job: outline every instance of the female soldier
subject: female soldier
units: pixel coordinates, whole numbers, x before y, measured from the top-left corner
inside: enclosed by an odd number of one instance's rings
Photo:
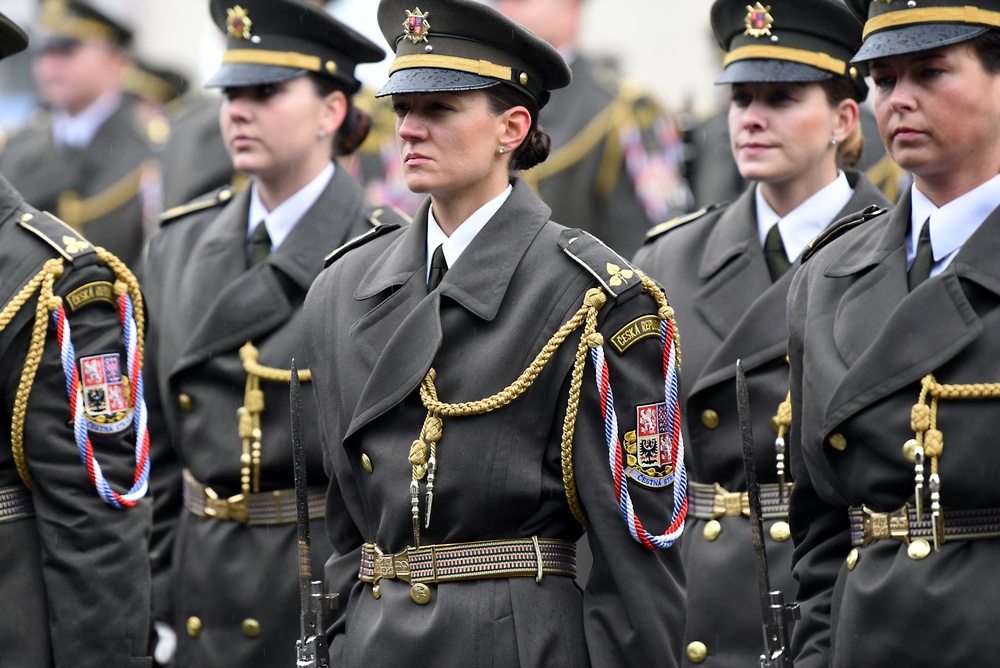
[[[747,507],[745,477],[735,396],[735,361],[742,358],[748,381],[766,524],[772,586],[793,598],[787,506],[790,477],[782,467],[781,447],[789,413],[778,409],[787,396],[785,303],[792,272],[788,272],[808,242],[838,217],[885,200],[861,173],[851,170],[862,149],[857,107],[868,88],[848,63],[861,39],[861,23],[837,0],[777,0],[748,10],[745,0],[716,0],[710,17],[719,44],[727,51],[726,68],[717,83],[732,85],[729,125],[733,153],[743,177],[756,182],[736,201],[654,229],[635,263],[670,289],[685,343],[683,373],[684,428],[693,480],[689,509],[695,518],[681,549],[688,578],[689,611],[685,639],[687,661],[712,666],[752,665],[761,652],[761,616]]]
[[[377,223],[356,182],[330,159],[334,152],[349,153],[365,136],[366,122],[349,101],[360,85],[353,75],[356,63],[378,61],[385,55],[378,47],[318,9],[295,0],[242,0],[235,6],[216,0],[210,4],[214,21],[230,38],[222,66],[208,85],[224,89],[220,124],[236,169],[252,175],[250,188],[238,194],[227,188],[168,214],[150,250],[146,294],[152,310],[150,365],[156,480],[156,534],[153,545],[157,614],[181,633],[176,662],[180,666],[263,666],[293,655],[298,629],[296,534],[288,394],[289,362],[294,356],[303,361],[301,307],[308,287],[322,268],[324,254]],[[307,473],[314,483],[312,506],[322,514],[324,479],[320,449],[311,447]],[[319,522],[313,524],[318,534],[316,565],[326,558]],[[317,418],[311,401],[306,407],[306,423]]]
[[[793,400],[792,459],[796,481],[790,510],[802,617],[793,639],[797,666],[989,665],[1000,652],[995,571],[1000,552],[996,529],[1000,513],[1000,493],[996,481],[1000,458],[994,446],[1000,366],[1000,132],[996,122],[1000,104],[1000,4],[997,0],[894,2],[849,1],[852,11],[867,18],[864,43],[854,60],[869,63],[875,87],[875,110],[882,138],[894,160],[914,175],[914,183],[891,214],[880,212],[845,222],[843,235],[814,250],[791,285],[789,303],[791,386]]]
[[[378,8],[381,30],[396,52],[390,79],[379,95],[393,95],[399,147],[409,188],[429,195],[409,228],[380,227],[342,252],[316,281],[306,301],[306,345],[333,474],[325,517],[335,551],[326,576],[343,601],[330,648],[338,666],[602,666],[677,665],[683,624],[683,581],[678,554],[669,548],[683,524],[685,483],[678,417],[664,390],[675,379],[673,320],[659,289],[592,236],[548,221],[549,211],[511,170],[530,167],[547,156],[548,140],[534,122],[551,89],[567,85],[569,70],[553,47],[477,0],[439,0],[427,14],[400,0],[383,0]],[[574,585],[574,544],[586,516],[596,569],[585,592]],[[592,366],[602,369],[600,392]]]

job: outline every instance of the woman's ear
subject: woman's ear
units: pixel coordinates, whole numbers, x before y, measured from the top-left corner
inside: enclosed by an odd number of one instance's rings
[[[848,98],[839,102],[835,110],[835,116],[833,134],[839,143],[845,141],[850,135],[859,120],[859,105],[855,100]]]
[[[517,106],[507,110],[501,115],[502,123],[500,131],[499,144],[507,147],[511,151],[519,147],[527,136],[532,124],[531,115],[525,107]]]
[[[320,119],[319,130],[326,136],[334,136],[343,123],[347,113],[348,107],[348,103],[346,95],[342,91],[336,90],[327,95],[322,101],[322,111]]]

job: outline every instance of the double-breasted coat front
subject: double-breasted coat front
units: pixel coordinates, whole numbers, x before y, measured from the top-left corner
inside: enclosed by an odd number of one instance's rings
[[[320,412],[325,450],[332,466],[326,521],[335,552],[326,569],[328,583],[341,596],[341,612],[333,631],[331,650],[336,665],[400,665],[473,668],[479,666],[668,666],[678,664],[684,615],[683,577],[676,549],[651,552],[630,537],[616,499],[593,369],[587,359],[575,430],[572,464],[594,554],[594,569],[585,592],[564,576],[494,578],[434,584],[426,606],[411,601],[409,584],[382,579],[380,599],[358,578],[362,543],[374,543],[386,553],[412,546],[409,450],[427,415],[417,387],[433,366],[439,399],[446,402],[476,401],[495,394],[516,379],[553,335],[580,308],[587,290],[603,284],[610,301],[599,311],[599,330],[607,339],[638,318],[658,312],[627,263],[591,236],[549,222],[549,209],[518,179],[512,194],[451,267],[437,289],[427,291],[426,258],[427,201],[408,229],[388,230],[338,258],[316,281],[306,301],[307,350]],[[421,532],[421,545],[530,537],[576,540],[583,531],[567,504],[560,462],[560,444],[572,368],[582,330],[577,330],[561,345],[531,387],[509,404],[483,415],[443,418],[431,521]],[[619,356],[606,346],[621,437],[636,426],[636,406],[664,402],[663,350],[657,338],[641,339]],[[647,488],[628,483],[638,516],[652,534],[662,532],[670,525],[673,487]]]
[[[714,209],[695,219],[672,228],[643,245],[634,263],[665,287],[677,314],[683,345],[681,380],[682,412],[691,481],[709,485],[717,483],[728,493],[747,491],[736,402],[736,360],[741,359],[748,383],[758,479],[761,484],[777,484],[774,417],[788,392],[786,296],[796,266],[772,284],[758,234],[754,187],[749,188],[731,205]],[[684,647],[700,643],[685,653],[685,665],[723,666],[748,665],[763,651],[759,599],[750,524],[745,517],[722,516],[715,519],[691,517],[681,548],[688,577],[688,617]],[[790,601],[797,590],[790,571],[791,547],[785,517],[765,519],[765,535],[772,589],[780,589]],[[861,173],[846,172],[855,194],[831,221],[872,204],[888,204],[884,197]]]
[[[241,493],[241,459],[243,444],[238,428],[237,410],[244,405],[247,374],[238,350],[249,341],[259,350],[259,364],[286,371],[294,357],[300,370],[305,368],[302,340],[302,303],[311,282],[322,268],[324,256],[349,239],[373,227],[373,207],[364,200],[359,185],[339,167],[328,186],[279,247],[262,263],[247,269],[247,224],[250,190],[234,195],[226,188],[202,203],[207,207],[166,221],[151,244],[145,289],[150,308],[150,420],[154,436],[156,509],[153,554],[157,617],[170,621],[180,636],[176,660],[180,666],[258,666],[292,657],[299,626],[298,572],[294,515],[284,524],[245,526],[239,522],[198,517],[181,505],[181,468],[187,468],[196,480],[224,499]],[[288,382],[261,381],[264,399],[259,491],[289,490],[294,486]],[[306,392],[304,423],[311,487],[326,485],[316,425],[317,408]],[[327,557],[322,521],[313,521],[313,560],[318,572]],[[213,201],[227,202],[224,208],[212,207]]]
[[[847,508],[863,505],[880,514],[914,506],[915,467],[904,455],[903,444],[914,436],[910,411],[920,398],[921,380],[927,373],[946,384],[997,383],[1000,372],[1000,208],[991,212],[942,272],[908,292],[905,239],[910,223],[910,194],[906,192],[893,212],[863,223],[816,252],[797,273],[789,294],[791,385],[793,401],[792,464],[796,480],[790,511],[802,613],[793,638],[797,666],[990,665],[1000,651],[997,599],[1000,592],[995,573],[1000,543],[995,539],[946,540],[939,551],[912,549],[901,540],[877,539],[853,554]],[[938,465],[946,532],[948,512],[1000,509],[1000,455],[994,446],[1000,403],[995,399],[941,400],[936,421],[944,442]],[[929,480],[925,477],[925,513],[930,513]],[[925,475],[932,473],[928,457]]]

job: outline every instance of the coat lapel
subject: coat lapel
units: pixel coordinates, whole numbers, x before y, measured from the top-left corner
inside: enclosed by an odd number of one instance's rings
[[[431,366],[442,342],[440,308],[442,299],[452,300],[480,319],[489,321],[496,317],[510,282],[526,250],[548,219],[549,209],[541,205],[523,182],[518,179],[509,198],[448,271],[438,290],[428,293],[425,280],[427,211],[431,201],[425,202],[408,228],[382,255],[363,278],[355,294],[356,299],[366,299],[395,288],[391,295],[352,326],[351,335],[362,355],[373,368],[359,399],[347,436],[354,433],[369,421],[401,401],[415,389]]]

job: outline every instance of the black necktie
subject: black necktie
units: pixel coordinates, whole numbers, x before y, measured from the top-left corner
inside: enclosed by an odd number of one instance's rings
[[[267,258],[271,251],[272,243],[265,224],[262,220],[255,228],[251,237],[251,245],[248,266],[253,267],[262,262]]]
[[[428,290],[431,291],[438,287],[448,270],[447,264],[443,250],[443,245],[439,245],[434,251],[432,257],[428,281]]]
[[[791,266],[787,256],[777,223],[770,228],[765,238],[764,247],[764,255],[772,282],[777,281]]]
[[[933,265],[933,252],[931,244],[929,224],[929,217],[923,226],[917,244],[915,257],[908,272],[908,286],[911,291],[930,276],[930,272]]]

